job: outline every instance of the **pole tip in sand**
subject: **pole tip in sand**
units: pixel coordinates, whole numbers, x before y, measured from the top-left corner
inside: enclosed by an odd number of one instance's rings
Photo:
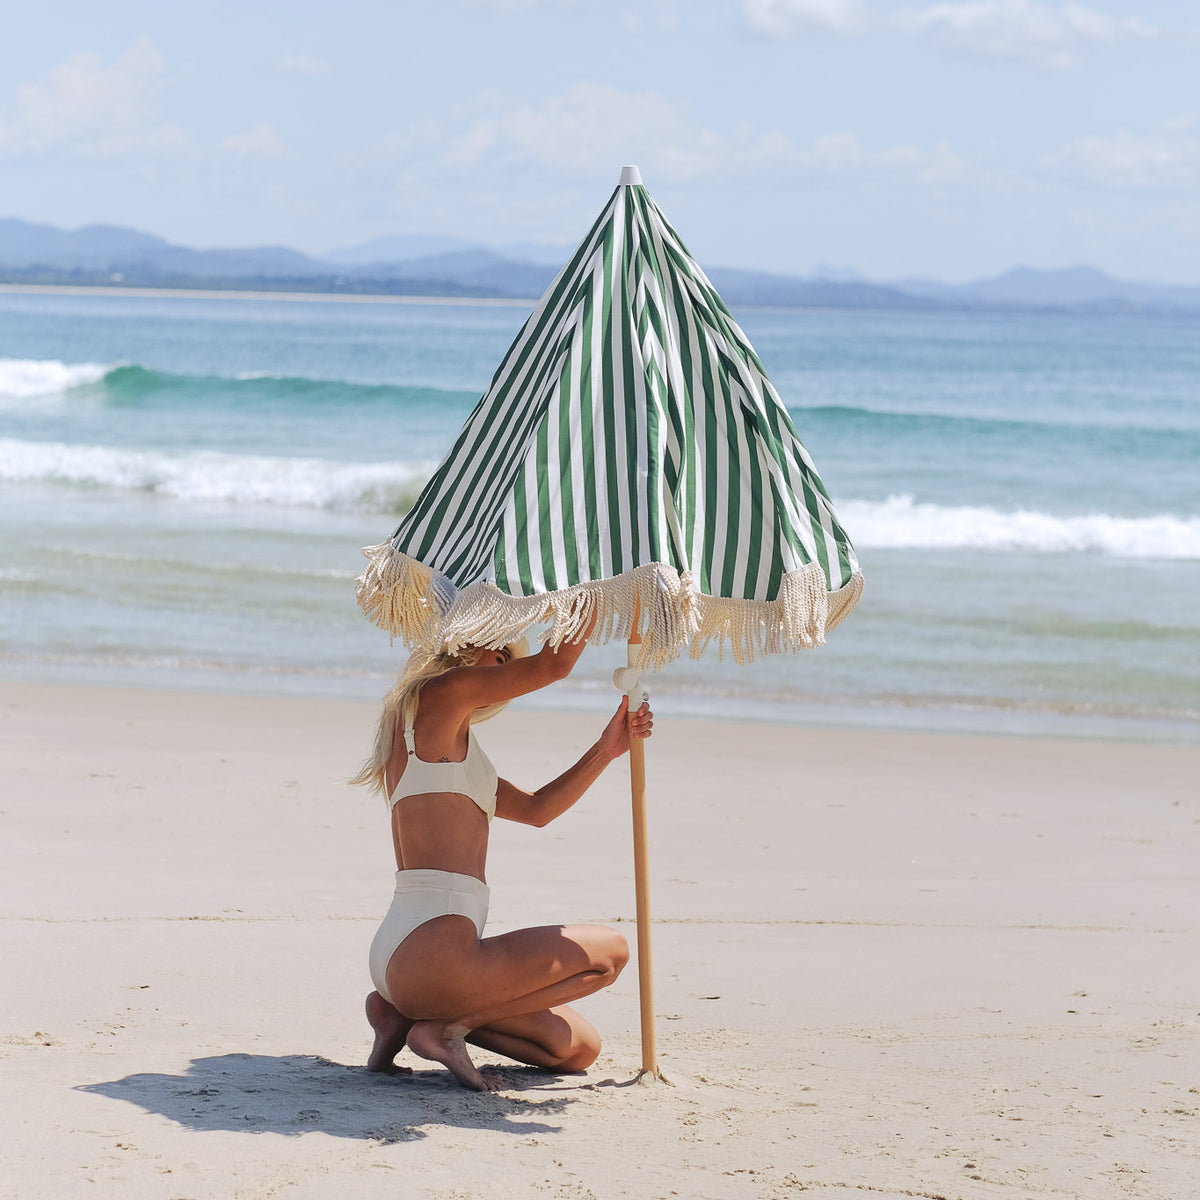
[[[641,186],[643,183],[639,168],[635,165],[625,165],[622,170],[619,183],[619,186]]]

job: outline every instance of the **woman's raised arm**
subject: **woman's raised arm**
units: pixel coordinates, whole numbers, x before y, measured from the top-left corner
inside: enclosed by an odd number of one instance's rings
[[[525,792],[505,780],[500,780],[497,796],[496,816],[536,827],[543,827],[573,806],[610,763],[628,751],[630,739],[641,740],[651,735],[654,716],[646,702],[633,714],[628,713],[628,697],[624,696],[597,742],[566,772],[533,793]]]
[[[556,649],[546,645],[536,655],[505,661],[504,651],[495,651],[496,658],[489,660],[490,652],[486,652],[477,665],[460,667],[430,681],[425,685],[423,695],[436,697],[436,703],[446,709],[467,714],[475,709],[506,702],[520,696],[529,694],[568,676],[582,653],[595,622],[594,616],[577,641],[565,642]]]

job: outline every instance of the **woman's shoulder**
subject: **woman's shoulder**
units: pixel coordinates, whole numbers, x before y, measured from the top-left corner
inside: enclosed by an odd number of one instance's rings
[[[471,669],[467,667],[461,667],[428,681],[423,685],[413,717],[414,722],[438,715],[438,710],[444,710],[449,707],[456,707],[460,696],[470,691],[471,680],[468,673]]]
[[[456,714],[473,710],[478,704],[478,699],[493,672],[477,667],[464,665],[428,681],[423,686],[418,704],[418,714],[421,719],[427,719],[431,716],[453,719]]]

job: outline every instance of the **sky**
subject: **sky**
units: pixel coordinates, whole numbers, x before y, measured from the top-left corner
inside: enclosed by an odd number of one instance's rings
[[[1049,269],[1088,264],[1124,278],[1200,284],[1200,5],[1193,0],[545,0],[170,0],[47,0],[6,7],[0,49],[0,214],[72,229],[95,222],[129,226],[193,247],[285,244],[317,255],[389,234],[439,234],[500,246],[518,242],[576,244],[606,201],[625,162],[639,165],[648,189],[701,264],[804,273],[827,266],[881,280],[923,277],[957,282],[993,275],[1019,264]]]

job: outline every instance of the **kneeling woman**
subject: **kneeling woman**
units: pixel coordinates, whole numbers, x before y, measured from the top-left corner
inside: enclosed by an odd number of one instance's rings
[[[522,1062],[557,1071],[585,1070],[599,1054],[599,1034],[567,1004],[613,983],[628,959],[628,947],[621,934],[603,927],[550,925],[483,938],[489,895],[484,873],[492,815],[541,827],[570,808],[613,760],[628,751],[629,739],[649,737],[653,717],[645,704],[628,722],[624,699],[593,747],[561,776],[530,794],[499,778],[476,741],[470,725],[494,714],[508,702],[567,676],[585,645],[581,640],[525,657],[523,643],[495,651],[469,647],[456,656],[414,652],[399,683],[385,699],[374,754],[353,782],[371,785],[389,799],[397,871],[394,901],[371,946],[370,965],[374,988],[365,1005],[376,1039],[368,1065],[374,1071],[395,1072],[394,1057],[406,1045],[419,1056],[444,1064],[467,1088],[497,1090],[500,1080],[479,1073],[468,1056],[467,1041]]]

